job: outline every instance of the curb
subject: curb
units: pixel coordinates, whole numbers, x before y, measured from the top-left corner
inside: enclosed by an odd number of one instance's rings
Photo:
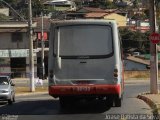
[[[142,95],[139,95],[136,97],[144,101],[145,102],[152,108],[153,111],[153,115],[160,115],[160,111],[158,109],[160,108],[159,105],[157,104],[153,101],[145,96]],[[159,116],[160,117],[160,116]],[[160,118],[159,118],[160,119]]]
[[[16,97],[24,96],[37,95],[41,95],[48,94],[48,92],[32,92],[28,93],[24,93],[20,94],[15,94]]]

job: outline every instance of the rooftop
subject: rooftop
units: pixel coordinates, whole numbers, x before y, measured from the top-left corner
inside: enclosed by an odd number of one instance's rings
[[[91,12],[93,13],[88,13],[84,16],[87,18],[101,18],[108,14],[109,13],[103,13],[97,12],[99,13]]]
[[[26,22],[12,21],[0,21],[0,31],[1,33],[4,32],[2,33],[7,32],[27,32],[28,28],[28,23]],[[36,22],[33,22],[33,26],[34,28],[38,25],[37,24]]]
[[[90,7],[82,7],[84,8],[80,8],[78,11],[86,10],[86,12],[101,12],[105,13],[106,11],[100,8]]]

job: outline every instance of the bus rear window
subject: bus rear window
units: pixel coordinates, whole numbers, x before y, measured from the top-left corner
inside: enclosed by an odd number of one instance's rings
[[[62,56],[76,56],[95,55],[107,55],[111,53],[112,53],[113,49],[112,44],[113,39],[112,36],[112,30],[110,26],[96,25],[81,25],[77,26],[73,25],[74,26],[67,26],[59,27],[56,31],[56,41],[59,40],[59,55]],[[55,47],[57,48],[57,44]]]

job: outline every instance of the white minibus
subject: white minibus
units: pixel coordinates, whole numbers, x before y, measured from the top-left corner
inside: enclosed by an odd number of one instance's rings
[[[117,23],[113,20],[82,19],[84,20],[70,20],[52,21],[50,27],[49,50],[49,77],[48,75],[49,81],[49,94],[54,97],[59,97],[61,107],[63,107],[70,103],[74,102],[75,100],[83,98],[84,99],[90,99],[90,98],[107,100],[105,101],[111,106],[115,106],[120,107],[123,93],[124,79],[122,54],[120,37],[118,31]]]

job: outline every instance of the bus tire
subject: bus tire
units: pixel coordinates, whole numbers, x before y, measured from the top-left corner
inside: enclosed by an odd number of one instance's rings
[[[110,95],[106,97],[106,101],[107,107],[112,107],[113,105],[113,97],[114,96]]]
[[[115,106],[116,107],[121,107],[121,105],[122,99],[118,96],[116,96],[114,100]]]

